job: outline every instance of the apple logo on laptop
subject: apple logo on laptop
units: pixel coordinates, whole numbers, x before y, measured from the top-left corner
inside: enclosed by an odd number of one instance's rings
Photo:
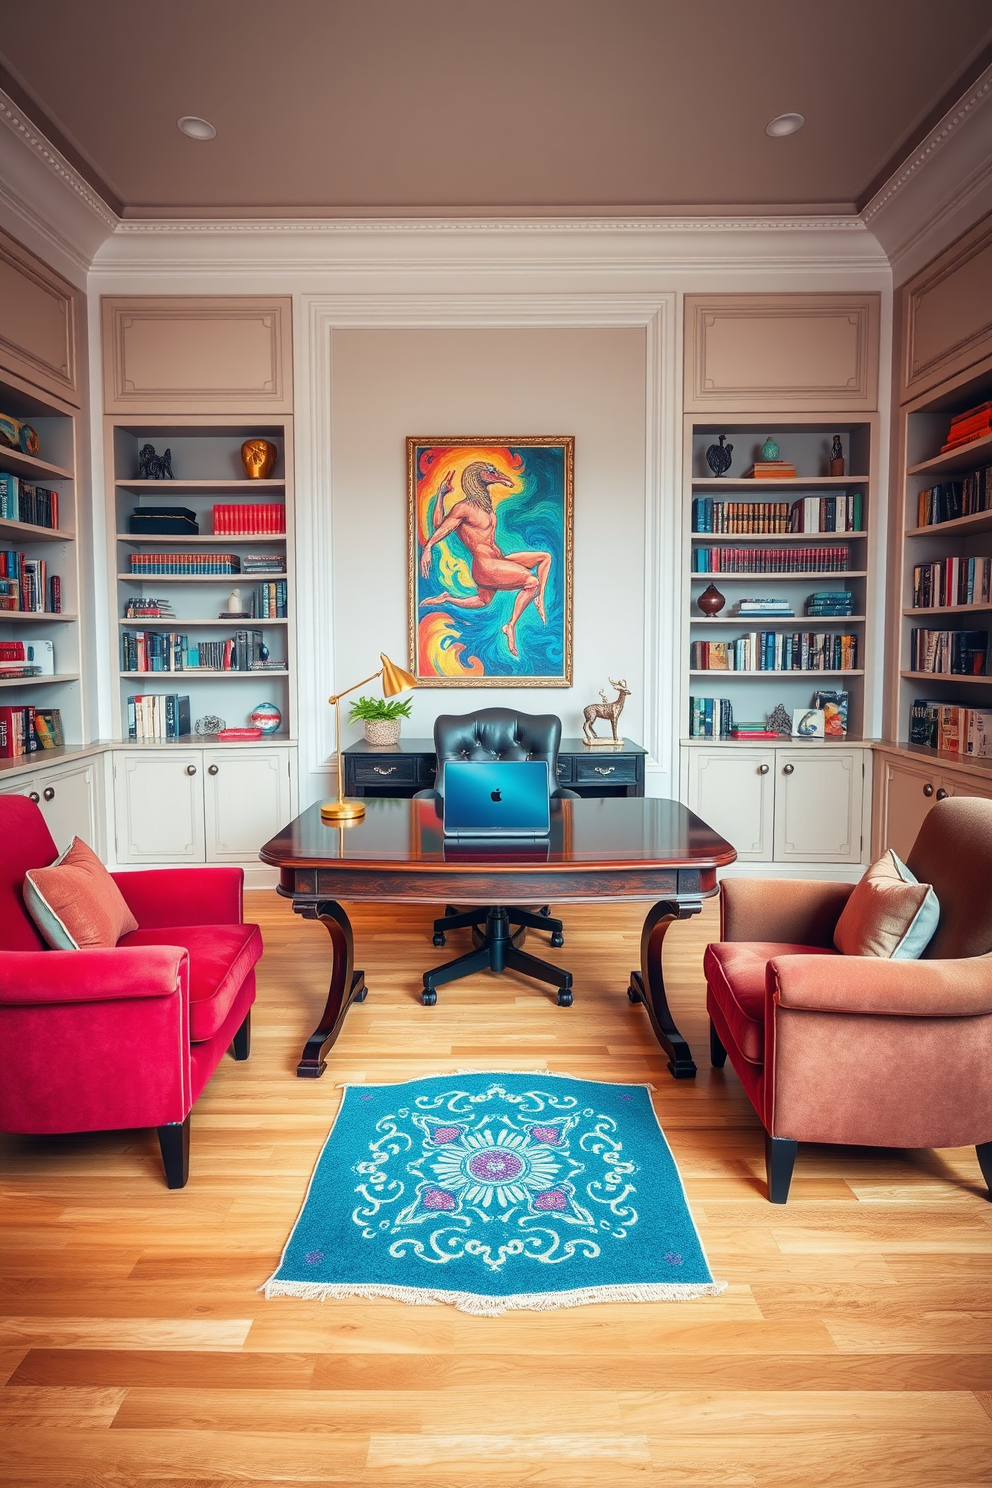
[[[501,802],[502,799],[501,794],[501,790],[498,788],[490,793],[492,802]]]

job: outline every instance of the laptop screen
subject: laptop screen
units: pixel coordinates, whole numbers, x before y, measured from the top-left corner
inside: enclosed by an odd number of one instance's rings
[[[454,836],[544,836],[550,831],[550,800],[549,769],[546,761],[447,761],[444,766],[444,834]]]

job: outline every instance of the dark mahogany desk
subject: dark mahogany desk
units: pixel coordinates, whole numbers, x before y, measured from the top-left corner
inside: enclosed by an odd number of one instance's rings
[[[297,914],[324,922],[332,941],[333,965],[326,1006],[319,1025],[307,1042],[297,1072],[300,1077],[318,1078],[350,1005],[368,995],[363,972],[354,969],[353,931],[341,901],[530,905],[570,902],[653,901],[642,930],[640,971],[631,973],[628,996],[633,1003],[643,1002],[656,1035],[669,1056],[668,1070],[677,1078],[694,1077],[697,1068],[669,1010],[662,972],[662,946],[669,924],[701,911],[703,899],[717,893],[716,870],[736,859],[735,849],[682,804],[668,799],[631,797],[553,801],[551,837],[537,844],[458,842],[443,838],[437,803],[431,799],[367,798],[365,818],[346,828],[325,824],[314,804],[261,849],[261,860],[280,869],[279,893],[292,899]]]

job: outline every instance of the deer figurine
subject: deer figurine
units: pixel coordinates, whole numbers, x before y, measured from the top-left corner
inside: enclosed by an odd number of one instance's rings
[[[588,705],[584,709],[583,736],[586,744],[608,743],[611,741],[598,738],[593,726],[596,719],[608,719],[612,727],[613,743],[619,743],[619,737],[617,724],[626,698],[631,695],[625,679],[617,681],[610,678],[610,685],[617,690],[617,698],[611,702],[607,701],[605,692],[600,691],[601,703]]]

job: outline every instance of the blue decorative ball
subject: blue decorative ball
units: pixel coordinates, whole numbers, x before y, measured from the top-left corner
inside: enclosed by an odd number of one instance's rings
[[[252,727],[260,728],[265,735],[277,732],[282,722],[282,716],[280,710],[272,702],[263,702],[255,706],[250,715],[250,723]]]

